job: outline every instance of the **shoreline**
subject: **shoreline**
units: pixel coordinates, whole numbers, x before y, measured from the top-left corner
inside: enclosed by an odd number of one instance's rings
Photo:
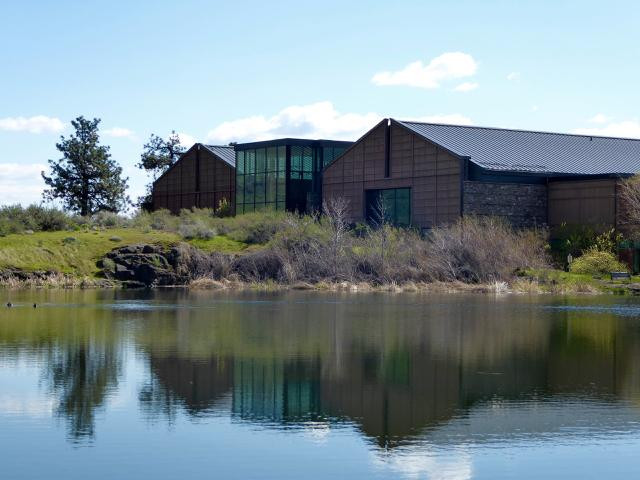
[[[93,289],[110,289],[133,290],[158,289],[183,289],[201,291],[209,290],[214,291],[248,290],[259,291],[306,291],[352,293],[386,293],[459,294],[463,293],[484,294],[545,295],[640,295],[640,283],[616,283],[595,279],[591,282],[565,283],[554,280],[546,281],[531,277],[515,277],[511,282],[467,283],[456,281],[449,282],[437,281],[429,282],[381,283],[341,281],[337,282],[322,281],[317,283],[297,282],[289,284],[269,280],[260,282],[229,279],[197,278],[180,284],[147,286],[141,285],[130,286],[118,280],[85,276],[81,277],[66,273],[47,271],[28,272],[15,269],[0,270],[0,290]]]

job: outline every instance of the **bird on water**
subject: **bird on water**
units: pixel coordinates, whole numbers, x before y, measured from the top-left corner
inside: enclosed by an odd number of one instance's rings
[[[7,302],[6,306],[9,308],[10,308],[14,305],[10,302]]]

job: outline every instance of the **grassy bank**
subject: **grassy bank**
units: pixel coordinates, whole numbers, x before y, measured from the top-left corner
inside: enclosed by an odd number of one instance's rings
[[[102,273],[109,279],[156,286],[168,285],[170,281],[196,288],[308,289],[354,291],[459,291],[549,293],[590,293],[631,291],[636,287],[607,281],[603,273],[622,268],[610,251],[612,243],[587,246],[569,273],[555,268],[545,230],[519,231],[494,218],[465,218],[453,224],[434,228],[426,236],[412,229],[399,229],[382,221],[376,226],[348,224],[343,204],[326,205],[323,214],[306,216],[271,211],[221,218],[210,210],[184,210],[177,216],[165,211],[150,213],[139,212],[131,219],[103,212],[90,218],[75,217],[53,210],[14,207],[0,211],[0,225],[5,229],[0,234],[0,283],[11,286],[52,286],[58,282],[65,286],[101,285]],[[99,262],[115,248],[135,244],[153,244],[162,247],[154,250],[155,257],[129,260],[115,257]],[[145,268],[166,270],[144,278],[136,278],[140,262],[148,264]]]

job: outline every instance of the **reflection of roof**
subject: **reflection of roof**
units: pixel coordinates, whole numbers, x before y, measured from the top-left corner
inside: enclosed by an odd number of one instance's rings
[[[203,145],[205,148],[231,166],[235,168],[235,154],[234,147],[232,146]]]
[[[495,171],[513,171],[533,173],[579,175],[632,174],[640,171],[640,139],[631,139],[518,130],[400,121],[396,122],[429,141],[442,147],[458,157],[466,158],[483,168]]]

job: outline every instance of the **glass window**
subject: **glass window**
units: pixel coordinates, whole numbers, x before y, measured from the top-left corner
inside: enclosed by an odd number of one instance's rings
[[[278,159],[278,169],[277,167],[278,172],[282,172],[282,173],[286,172],[286,146],[279,146],[278,149],[277,153]]]
[[[244,151],[236,151],[236,170],[238,174],[242,174],[245,172],[244,165]]]
[[[243,204],[244,202],[244,175],[237,175],[236,180],[236,204]]]
[[[255,178],[255,202],[256,206],[265,202],[265,173],[256,173]]]
[[[300,172],[302,169],[302,148],[294,145],[291,149],[291,172]]]
[[[277,153],[277,147],[269,147],[267,150],[267,159],[266,172],[273,172],[277,171],[278,167],[277,162],[278,158]]]
[[[304,147],[303,152],[302,162],[302,166],[301,170],[304,172],[313,172],[313,149],[310,147]]]
[[[278,178],[277,179],[277,194],[276,198],[278,202],[284,202],[286,199],[286,180],[284,176],[284,175],[279,174]]]
[[[244,184],[244,201],[245,205],[249,204],[253,205],[255,201],[254,186],[255,179],[255,175],[245,175]]]
[[[276,179],[276,172],[270,172],[266,174],[267,181],[266,179],[266,202],[276,202],[276,190],[277,186]]]
[[[255,162],[256,154],[255,150],[248,150],[246,151],[245,152],[245,173],[250,174],[251,174],[255,173],[256,169],[255,168]]]
[[[411,222],[411,201],[409,188],[401,188],[397,189],[366,190],[366,211],[367,221],[378,225],[384,216],[384,221],[397,226],[409,226]]]
[[[265,171],[266,167],[266,153],[265,149],[257,149],[256,152],[256,170],[255,168],[256,173],[262,173]]]

